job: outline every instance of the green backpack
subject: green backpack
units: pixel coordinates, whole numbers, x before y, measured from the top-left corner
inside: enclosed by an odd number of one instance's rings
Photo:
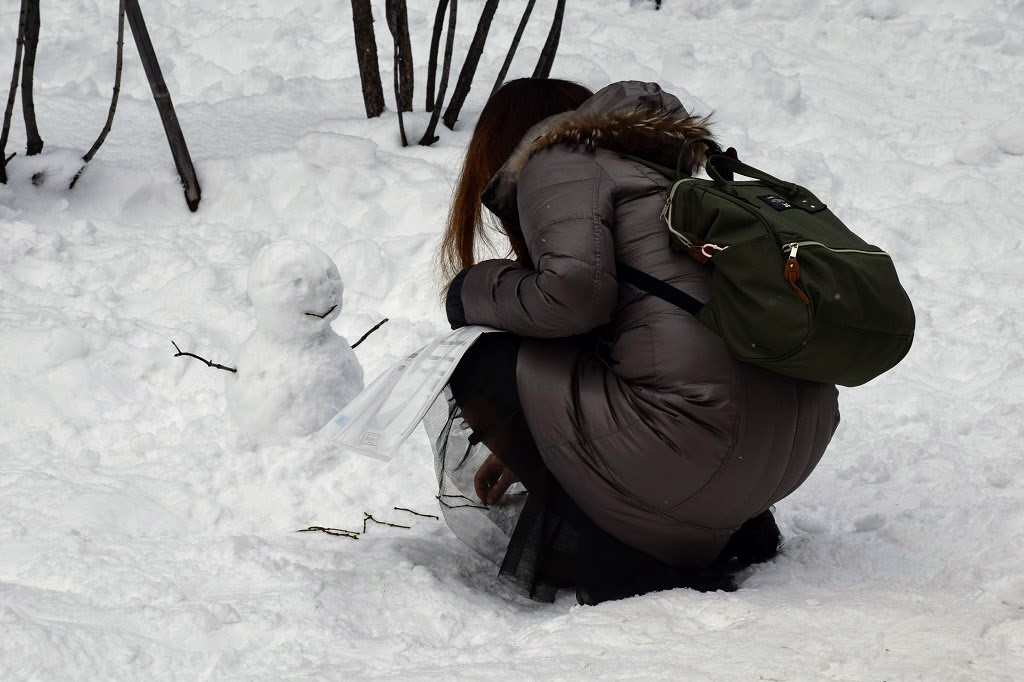
[[[711,301],[703,303],[669,285],[622,263],[617,264],[620,279],[686,310],[723,339],[734,357],[791,377],[850,386],[862,385],[896,365],[910,351],[915,325],[914,309],[898,278],[891,256],[852,233],[814,194],[797,184],[781,181],[724,153],[712,143],[706,165],[709,181],[628,156],[674,180],[662,215],[671,234],[672,248],[714,266]],[[734,173],[753,180],[733,181]]]

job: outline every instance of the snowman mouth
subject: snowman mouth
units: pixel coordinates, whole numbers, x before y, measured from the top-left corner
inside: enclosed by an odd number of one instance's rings
[[[333,305],[329,310],[322,314],[315,313],[309,312],[305,312],[304,314],[322,319],[332,313],[337,307],[337,305]]]

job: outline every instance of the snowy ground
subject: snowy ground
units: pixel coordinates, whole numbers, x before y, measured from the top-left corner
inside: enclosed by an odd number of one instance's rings
[[[698,111],[715,110],[720,135],[750,161],[811,187],[862,235],[892,251],[920,316],[917,342],[903,365],[866,387],[842,391],[843,424],[818,471],[776,511],[789,542],[779,560],[752,571],[739,593],[703,595],[679,590],[584,609],[567,593],[548,606],[507,594],[484,563],[437,522],[392,509],[435,510],[429,446],[419,433],[390,464],[346,455],[309,438],[271,447],[253,443],[233,428],[225,413],[223,373],[173,355],[172,342],[228,365],[255,323],[245,292],[245,271],[260,246],[285,235],[307,239],[335,257],[346,283],[345,309],[333,327],[352,340],[385,315],[392,321],[357,350],[369,378],[445,328],[432,283],[432,254],[468,131],[497,71],[525,1],[503,2],[461,124],[432,148],[400,148],[394,114],[367,122],[359,93],[348,3],[331,1],[216,3],[199,0],[142,3],[205,191],[199,213],[188,213],[133,44],[128,40],[121,105],[111,138],[71,194],[54,181],[33,187],[34,171],[65,175],[101,128],[112,83],[116,2],[45,2],[36,96],[45,155],[14,159],[0,202],[0,679],[223,678],[667,677],[694,679],[1021,679],[1024,675],[1024,203],[1024,3],[1020,0],[666,0],[661,12],[623,0],[569,2],[555,73],[597,87],[617,79],[656,80]],[[410,0],[421,111],[432,0]],[[512,73],[530,73],[554,2],[540,2]],[[360,541],[292,531],[315,524],[358,529],[366,511],[411,530],[374,526]],[[13,54],[17,2],[0,9],[0,48],[5,61]],[[461,1],[457,67],[483,2]],[[377,23],[385,83],[391,82],[383,16]],[[23,152],[23,128],[17,120],[8,149]],[[426,122],[419,112],[407,122],[416,139]]]

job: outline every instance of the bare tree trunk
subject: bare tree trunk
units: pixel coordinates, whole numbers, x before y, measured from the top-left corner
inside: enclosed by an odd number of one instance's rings
[[[506,57],[491,92],[492,96],[500,87],[503,83],[512,62],[519,43],[527,25],[533,9],[536,0],[529,0]]]
[[[373,18],[370,0],[351,0],[353,16],[354,34],[362,90],[367,117],[371,118],[379,116],[384,111],[384,99],[379,67],[379,63],[373,27]]]
[[[407,5],[405,0],[386,0],[386,12],[387,20],[395,45],[395,60],[394,67],[397,75],[396,98],[396,104],[399,111],[413,111],[414,78],[412,50],[409,31]]]
[[[558,0],[552,24],[545,44],[532,77],[535,78],[548,78],[552,67],[557,50],[559,42],[565,5],[565,0]]]
[[[405,0],[386,0],[386,18],[393,40],[393,86],[395,94],[400,134],[403,147],[409,146],[404,124],[403,111],[411,110],[411,98],[406,108],[404,83],[405,71],[403,49],[408,37],[408,29]],[[405,40],[403,40],[403,23],[404,25]]]
[[[439,0],[432,31],[432,35],[428,63],[428,69],[426,91],[425,111],[433,112],[435,103],[435,88],[437,61],[441,34],[449,0]]]
[[[431,145],[439,139],[436,135],[435,131],[441,115],[441,108],[443,104],[449,78],[457,18],[457,0],[451,0],[448,21],[448,28],[440,87],[428,126],[418,144],[425,146]]]
[[[455,34],[455,29],[457,18],[457,0],[450,0],[450,8],[448,20],[448,28],[441,79],[436,101],[427,127],[419,143],[420,145],[427,146],[431,145],[439,139],[436,135],[435,131],[441,115],[441,111],[449,79],[450,70]]]
[[[25,37],[27,16],[27,5],[30,0],[22,0],[18,35],[16,43],[16,51],[8,100],[5,112],[2,130],[0,134],[0,183],[6,184],[7,180],[6,169],[6,163],[14,156],[7,157],[6,150],[18,85],[18,78],[20,74],[22,54]]]
[[[35,115],[33,91],[34,69],[40,29],[40,0],[28,0],[25,22],[26,26],[24,60],[22,72],[22,93],[21,97],[26,128],[27,146],[27,156],[35,155],[41,152],[44,145],[39,133]]]
[[[473,80],[499,0],[487,0],[481,15],[476,32],[470,46],[459,76],[452,98],[443,116],[443,121],[446,127],[453,129],[465,100],[469,93]]]
[[[116,58],[115,78],[112,97],[104,127],[95,142],[83,157],[83,164],[70,183],[69,190],[74,188],[86,166],[96,154],[111,130],[119,95],[123,63],[123,44],[125,16],[125,0],[120,0],[119,8],[118,32]]]
[[[183,184],[187,203],[191,211],[197,211],[201,197],[201,189],[168,91],[139,5],[137,0],[125,0],[125,12],[128,23],[131,28],[165,131],[178,172]]]

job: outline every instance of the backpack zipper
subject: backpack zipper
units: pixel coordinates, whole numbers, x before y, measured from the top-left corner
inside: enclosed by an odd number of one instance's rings
[[[791,251],[790,257],[795,258],[798,248],[804,246],[818,246],[836,253],[856,253],[866,255],[874,255],[891,256],[887,252],[881,251],[869,251],[854,249],[832,248],[820,242],[814,241],[802,241],[798,242],[793,242],[785,244],[781,247],[783,252],[787,251]]]
[[[784,267],[784,276],[797,294],[805,304],[810,305],[810,299],[797,283],[800,277],[800,268],[797,258],[798,251],[801,246],[818,246],[836,253],[852,253],[866,255],[881,255],[889,258],[889,254],[883,251],[868,251],[856,249],[836,249],[816,241],[790,242],[782,246],[782,251],[790,253]]]

